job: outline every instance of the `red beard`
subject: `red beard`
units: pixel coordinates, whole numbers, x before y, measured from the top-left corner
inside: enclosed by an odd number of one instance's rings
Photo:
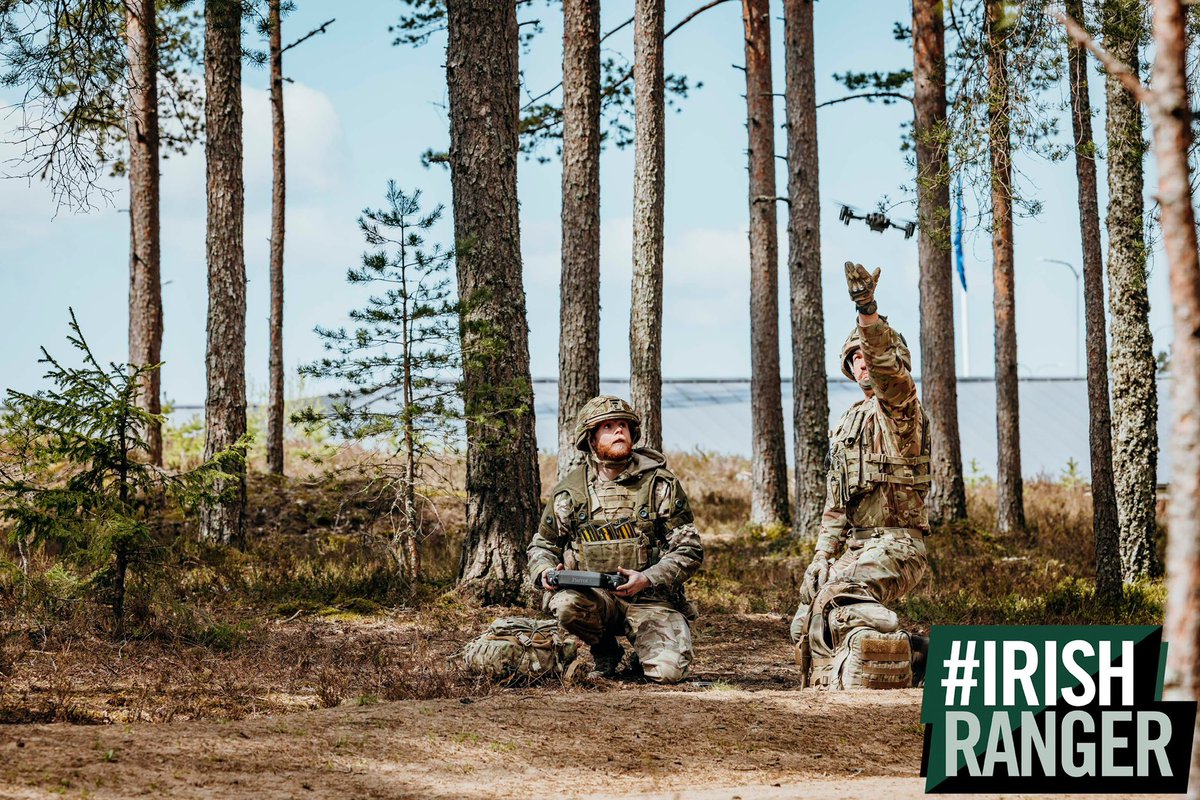
[[[617,441],[607,445],[597,442],[595,446],[597,456],[604,461],[622,461],[630,457],[632,450],[631,444],[625,441]]]

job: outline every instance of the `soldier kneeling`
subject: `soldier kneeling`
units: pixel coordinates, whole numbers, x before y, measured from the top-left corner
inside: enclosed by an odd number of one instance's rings
[[[640,433],[640,418],[628,403],[616,397],[602,396],[591,399],[579,412],[575,428],[576,445],[588,458],[554,487],[528,551],[530,579],[535,587],[546,592],[545,603],[562,627],[591,646],[595,667],[592,677],[615,677],[624,651],[616,638],[624,633],[634,649],[645,678],[658,683],[676,683],[684,678],[693,657],[690,621],[696,619],[694,608],[685,598],[682,585],[700,567],[704,552],[683,487],[666,466],[664,455],[647,448],[634,448]],[[546,571],[564,568],[622,574],[628,580],[614,590],[557,588],[546,581]]]
[[[877,312],[874,292],[880,270],[871,275],[861,265],[845,264],[849,292],[858,312],[857,321],[842,349],[841,371],[860,386],[865,397],[847,410],[832,433],[827,464],[827,497],[814,559],[805,573],[800,604],[792,623],[791,633],[806,683],[833,688],[898,688],[921,683],[925,640],[901,630],[897,615],[888,607],[917,585],[926,571],[925,537],[929,528],[924,502],[930,479],[929,422],[919,402],[906,343]]]

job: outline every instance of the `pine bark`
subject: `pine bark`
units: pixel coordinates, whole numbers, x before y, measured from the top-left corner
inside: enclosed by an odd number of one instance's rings
[[[966,518],[966,502],[958,421],[953,302],[947,110],[943,3],[939,0],[913,0],[914,95],[914,136],[916,147],[917,180],[922,402],[931,422],[931,487],[925,503],[931,521],[937,523]]]
[[[630,323],[631,403],[642,416],[642,445],[658,450],[662,448],[661,401],[661,368],[665,163],[664,0],[635,0],[634,22],[635,146],[633,233],[633,270]]]
[[[1005,46],[997,24],[1003,14],[1003,0],[987,0],[986,36],[989,82],[989,147],[991,174],[994,304],[995,378],[997,401],[998,462],[997,469],[997,527],[1001,534],[1025,529],[1019,431],[1019,415],[1012,209],[1012,175],[1010,129],[1010,97]]]
[[[818,150],[813,23],[813,0],[784,0],[785,66],[789,212],[788,223],[788,268],[790,288],[790,323],[792,343],[795,510],[792,528],[797,539],[814,540],[818,533],[826,494],[825,456],[829,446],[829,405],[825,363],[825,325],[822,302]]]
[[[1152,78],[1154,94],[1154,149],[1159,182],[1160,217],[1173,306],[1174,338],[1172,354],[1172,480],[1168,510],[1167,595],[1164,637],[1169,642],[1167,684],[1175,699],[1194,700],[1200,683],[1200,334],[1200,270],[1187,155],[1191,142],[1191,110],[1186,91],[1185,11],[1179,0],[1155,0],[1153,32],[1156,55]],[[1200,752],[1193,751],[1188,797],[1200,796]]]
[[[789,524],[786,449],[782,410],[778,320],[778,237],[776,212],[774,103],[771,71],[770,0],[743,0],[749,175],[749,217],[750,279],[752,460],[751,522],[764,525]]]
[[[243,235],[244,200],[241,84],[241,5],[239,0],[207,0],[205,7],[205,107],[206,129],[208,313],[206,366],[207,378],[205,458],[232,447],[246,432],[245,336],[246,314],[246,278]],[[222,495],[201,510],[201,536],[216,543],[242,542],[245,502],[245,471],[243,463],[232,477],[216,487]]]
[[[562,253],[560,292],[558,474],[560,479],[582,460],[583,454],[576,449],[573,433],[576,414],[588,400],[599,394],[600,244],[600,0],[563,0],[564,34],[563,40]]]
[[[525,564],[525,540],[537,526],[540,489],[530,373],[526,310],[522,278],[517,189],[518,120],[518,30],[514,3],[501,0],[450,0],[447,4],[449,36],[447,55],[451,145],[450,154],[462,337],[464,351],[463,392],[467,423],[467,518],[458,585],[465,594],[486,603],[512,603],[518,598]]]
[[[157,84],[158,59],[154,0],[128,0],[125,7],[127,56],[131,83],[127,119],[127,137],[129,144],[130,230],[129,359],[134,365],[160,364],[163,321],[161,286],[159,134]],[[139,392],[138,405],[152,414],[161,414],[161,380],[160,369],[145,374]],[[164,463],[161,425],[153,422],[144,432],[150,462],[160,466]]]
[[[269,280],[270,284],[269,395],[267,415],[267,468],[273,474],[282,475],[284,471],[284,413],[283,322],[284,299],[283,262],[285,227],[285,141],[281,30],[281,0],[269,0],[269,45],[273,146],[272,155],[273,173]]]
[[[1157,455],[1157,403],[1156,371],[1149,313],[1143,207],[1143,166],[1144,148],[1141,107],[1111,74],[1107,79],[1107,144],[1109,203],[1106,222],[1109,244],[1109,307],[1112,325],[1110,362],[1113,404],[1113,464],[1120,530],[1120,550],[1123,579],[1128,582],[1154,574],[1155,499]],[[1104,43],[1111,55],[1139,72],[1139,44],[1144,30],[1141,0],[1106,0],[1102,8]]]
[[[1086,49],[1068,38],[1067,53],[1080,215],[1087,349],[1089,428],[1093,522],[1098,594],[1107,597],[1119,596],[1121,579],[1118,523],[1112,461],[1112,432],[1107,365],[1107,338],[1104,305],[1103,270],[1097,188],[1097,174],[1088,84]],[[1066,13],[1074,19],[1083,20],[1083,0],[1066,0]]]

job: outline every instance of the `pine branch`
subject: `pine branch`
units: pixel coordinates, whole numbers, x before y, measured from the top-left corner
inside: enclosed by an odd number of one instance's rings
[[[328,26],[335,22],[336,17],[327,21],[317,28],[311,31],[297,40],[282,48],[280,52],[281,55],[291,49],[301,44],[307,40],[317,35],[325,33]]]
[[[912,97],[898,92],[866,92],[854,94],[839,98],[822,102],[817,104],[816,108],[820,108],[850,101],[856,99],[867,99],[867,100],[888,98],[893,99],[901,99],[910,103],[914,102]]]

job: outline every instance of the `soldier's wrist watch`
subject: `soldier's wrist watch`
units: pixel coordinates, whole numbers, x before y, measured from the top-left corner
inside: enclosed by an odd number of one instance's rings
[[[877,302],[875,300],[871,300],[863,304],[856,304],[856,309],[860,315],[868,316],[876,313],[878,308]]]

